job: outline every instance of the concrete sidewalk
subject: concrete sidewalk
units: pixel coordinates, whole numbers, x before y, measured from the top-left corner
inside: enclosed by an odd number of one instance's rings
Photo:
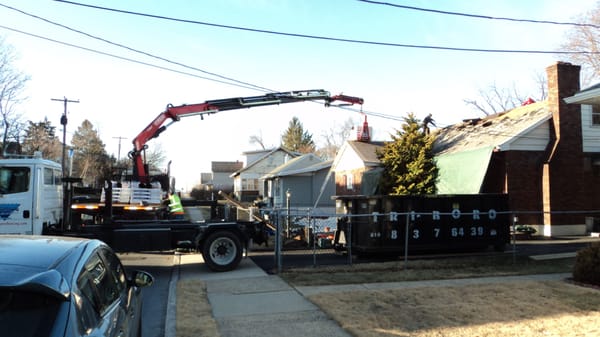
[[[248,258],[244,259],[236,270],[223,273],[216,273],[209,270],[204,264],[200,254],[176,255],[174,261],[174,273],[171,281],[165,337],[175,337],[176,285],[179,280],[199,279],[205,282],[207,287],[207,295],[213,310],[213,316],[217,323],[221,337],[259,336],[296,337],[316,336],[351,337],[338,324],[330,319],[316,306],[276,275],[268,275]]]
[[[204,264],[200,254],[176,254],[174,258],[173,276],[171,282],[165,330],[165,337],[175,337],[176,285],[179,280],[198,279],[206,283],[208,296],[221,337],[257,336],[298,337],[314,336],[347,337],[351,336],[330,319],[316,306],[306,299],[307,296],[323,293],[332,293],[350,291],[380,290],[405,288],[452,286],[513,282],[518,283],[527,280],[541,281],[552,280],[566,280],[571,274],[551,274],[439,280],[317,286],[308,286],[292,287],[275,275],[268,275],[249,258],[244,259],[236,270],[223,273],[212,272]]]

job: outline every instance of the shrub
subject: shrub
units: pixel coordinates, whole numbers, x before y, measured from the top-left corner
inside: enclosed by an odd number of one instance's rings
[[[589,246],[578,251],[576,256],[573,273],[573,278],[575,281],[600,286],[600,242],[595,242]]]

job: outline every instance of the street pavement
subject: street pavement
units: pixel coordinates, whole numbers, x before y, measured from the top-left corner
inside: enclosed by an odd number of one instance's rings
[[[204,264],[200,254],[176,254],[174,258],[173,274],[171,278],[165,330],[165,337],[176,337],[175,325],[176,299],[175,289],[178,280],[198,279],[204,281],[207,287],[207,295],[213,311],[213,316],[216,321],[221,337],[259,336],[268,337],[272,336],[299,337],[313,336],[346,337],[351,336],[305,297],[321,293],[332,293],[345,291],[381,290],[414,287],[428,287],[507,282],[522,282],[526,280],[564,280],[571,276],[570,274],[554,274],[475,278],[452,280],[436,280],[412,282],[395,282],[367,284],[292,287],[276,275],[269,275],[249,258],[244,259],[236,270],[222,273],[211,272]],[[546,253],[543,258],[550,259],[555,256]],[[564,257],[564,253],[558,253],[555,258]]]

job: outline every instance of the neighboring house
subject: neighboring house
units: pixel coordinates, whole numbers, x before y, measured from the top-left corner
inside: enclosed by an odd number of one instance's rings
[[[325,161],[313,154],[304,154],[287,162],[260,178],[266,182],[267,189],[266,193],[267,203],[269,207],[283,208],[288,207],[296,209],[305,208],[318,208],[320,212],[332,214],[336,211],[334,208],[335,204],[331,197],[335,191],[335,187],[334,178],[329,175],[332,161]]]
[[[246,165],[242,168],[230,175],[234,181],[234,195],[237,200],[245,202],[250,202],[265,196],[265,184],[261,177],[295,157],[299,156],[299,154],[288,150],[282,147],[268,150],[245,152],[243,154],[246,158]]]
[[[581,235],[589,231],[589,223],[594,215],[590,210],[600,210],[600,119],[594,109],[594,104],[600,103],[600,90],[595,88],[579,92],[579,66],[559,62],[547,68],[548,84],[548,100],[525,105],[506,112],[480,119],[466,120],[461,123],[437,130],[434,148],[439,169],[438,194],[508,193],[510,208],[518,218],[518,223],[532,225],[545,235]],[[581,103],[592,104],[579,107]]]
[[[380,161],[377,157],[376,150],[384,146],[384,142],[374,142],[367,139],[361,140],[346,141],[339,150],[332,165],[332,169],[335,173],[335,195],[372,195],[377,193],[379,174],[382,170]]]
[[[211,164],[211,173],[202,173],[200,183],[213,191],[222,191],[226,193],[232,193],[233,191],[234,181],[231,175],[243,168],[243,163],[239,161],[213,161]]]

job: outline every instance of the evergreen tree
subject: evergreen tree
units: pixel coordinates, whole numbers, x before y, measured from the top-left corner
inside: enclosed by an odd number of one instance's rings
[[[56,127],[51,125],[51,123],[46,117],[43,121],[35,123],[28,120],[29,124],[25,132],[22,148],[23,154],[32,155],[37,151],[41,151],[43,158],[44,158],[60,162],[62,159],[62,143],[56,135],[55,133]]]
[[[291,151],[294,151],[302,153],[311,153],[315,152],[316,146],[312,138],[312,135],[306,131],[304,129],[302,124],[297,117],[293,117],[289,124],[289,125],[285,132],[282,136],[282,146]]]
[[[92,123],[85,119],[77,129],[72,138],[72,145],[74,149],[74,168],[73,175],[78,176],[83,179],[83,183],[87,186],[101,186],[103,179],[110,178],[110,170],[112,162],[105,149],[105,146],[98,133],[93,127]]]
[[[432,149],[434,140],[433,136],[425,134],[421,127],[421,123],[411,112],[404,120],[401,130],[397,130],[395,135],[392,135],[392,141],[385,144],[384,147],[377,152],[378,157],[382,163],[384,170],[380,183],[380,187],[383,194],[402,195],[436,194],[436,182],[438,174],[438,169],[435,163]]]

